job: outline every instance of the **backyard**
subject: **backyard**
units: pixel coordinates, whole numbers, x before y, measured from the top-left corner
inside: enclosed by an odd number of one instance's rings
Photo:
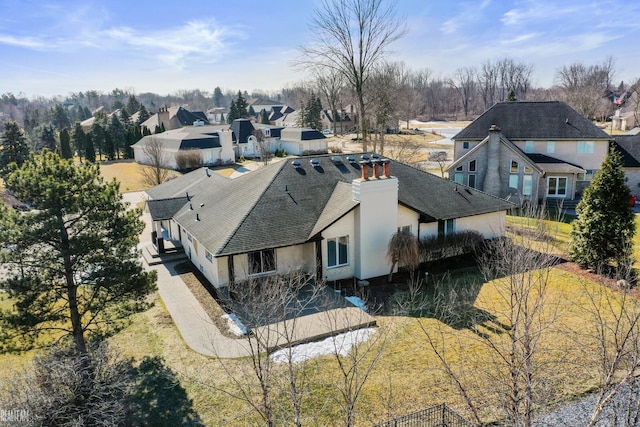
[[[384,334],[384,340],[369,353],[362,354],[364,362],[380,357],[361,393],[356,408],[356,425],[372,425],[394,416],[405,414],[445,402],[466,417],[471,418],[466,404],[450,374],[445,371],[430,341],[437,336],[437,348],[445,351],[450,368],[468,387],[469,397],[480,406],[483,420],[494,421],[500,418],[502,404],[499,395],[488,388],[479,372],[496,371],[498,363],[486,344],[487,337],[499,343],[506,339],[509,321],[499,280],[487,281],[469,258],[462,257],[445,263],[436,263],[421,272],[430,274],[423,293],[428,303],[419,311],[408,312],[402,305],[412,290],[406,286],[407,274],[398,274],[390,285],[381,280],[372,282],[365,288],[351,282],[338,285],[346,293],[358,294],[371,303],[379,327],[376,334]],[[251,383],[253,378],[243,376],[252,370],[249,359],[221,360],[200,355],[187,347],[160,298],[156,293],[154,307],[133,317],[128,327],[109,340],[120,358],[140,361],[145,357],[161,357],[185,389],[204,425],[260,425],[260,418],[245,402],[231,396],[240,394],[238,379],[242,375],[244,383]],[[612,283],[568,263],[561,263],[551,269],[543,316],[555,321],[540,339],[536,374],[546,398],[546,408],[579,398],[597,384],[594,356],[598,345],[593,339],[597,325],[591,323],[591,297],[601,290],[615,302],[619,299],[616,292],[606,287]],[[341,375],[336,356],[319,356],[298,366],[305,372],[303,425],[334,425],[344,414],[339,397]],[[571,227],[569,223],[552,221],[537,222],[517,217],[508,217],[508,230],[516,235],[542,229],[549,236],[548,247],[554,255],[562,256],[566,251]],[[36,351],[20,354],[4,354],[0,356],[0,380],[23,368]],[[274,406],[279,420],[291,420],[291,414],[287,393],[275,394]],[[133,168],[129,162],[100,166],[104,175],[121,177],[131,174],[121,168]],[[208,293],[184,269],[181,276],[201,301],[205,301]],[[287,377],[287,365],[274,366],[274,374],[281,380]],[[122,191],[130,191],[140,188],[140,182],[122,182]],[[635,246],[636,268],[640,259],[640,237],[636,235]],[[0,306],[9,307],[11,303],[0,293]],[[448,303],[446,312],[433,301]],[[211,308],[207,313],[214,318],[218,312]],[[256,398],[259,394],[258,384],[253,384]]]

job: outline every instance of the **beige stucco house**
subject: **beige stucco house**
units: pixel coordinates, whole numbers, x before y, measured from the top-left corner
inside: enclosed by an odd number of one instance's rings
[[[456,231],[475,230],[488,239],[504,235],[506,211],[515,205],[503,200],[397,162],[381,159],[375,155],[349,156],[301,157],[272,164],[234,179],[223,177],[204,168],[195,171],[148,190],[148,207],[153,220],[156,234],[182,246],[191,261],[215,287],[222,287],[254,277],[300,270],[312,276],[330,281],[349,278],[365,279],[388,274],[391,265],[386,257],[388,243],[393,233],[402,228],[415,234],[418,238],[450,234]]]
[[[564,102],[502,102],[494,105],[454,137],[454,161],[448,169],[450,180],[485,191],[496,196],[519,202],[530,201],[536,203],[544,199],[569,200],[577,198],[590,182],[607,155],[612,138]]]

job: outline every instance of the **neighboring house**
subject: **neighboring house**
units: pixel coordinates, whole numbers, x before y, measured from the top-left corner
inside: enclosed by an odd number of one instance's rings
[[[158,113],[154,114],[147,120],[141,124],[141,127],[146,127],[150,132],[154,133],[157,127],[164,127],[165,130],[169,130],[178,129],[182,127],[194,125],[196,123],[209,124],[208,118],[206,116],[204,112],[191,112],[180,106],[174,106],[172,107],[163,107],[159,109]]]
[[[634,112],[632,108],[628,107],[622,107],[616,109],[614,114],[611,118],[611,126],[612,130],[617,130],[626,131],[631,129],[637,126],[638,124],[636,120],[637,112]]]
[[[157,155],[153,153],[156,147],[161,150],[165,168],[180,169],[180,156],[196,156],[198,163],[194,166],[211,165],[216,165],[235,162],[235,158],[233,150],[232,134],[228,129],[224,130],[217,126],[191,126],[167,131],[162,133],[145,136],[132,146],[136,163],[145,164],[157,163],[151,158]]]
[[[354,126],[354,122],[351,120],[351,116],[344,110],[339,110],[334,113],[333,111],[329,110],[322,110],[321,115],[322,126],[323,130],[326,129],[330,129],[336,133],[339,134],[353,130]]]
[[[314,129],[306,128],[287,127],[282,129],[280,133],[280,140],[278,143],[278,148],[286,150],[288,154],[297,155],[326,154],[328,150],[327,138],[324,134]]]
[[[93,125],[96,119],[95,114],[100,111],[104,111],[102,107],[94,112],[94,116],[84,120],[80,123],[82,128],[84,132],[90,132]],[[121,119],[121,111],[122,110],[118,109],[113,112],[107,115],[107,125],[109,122],[109,120],[114,113]],[[140,113],[137,112],[130,116],[130,121],[135,124],[139,117]]]
[[[190,260],[216,288],[253,277],[298,271],[330,281],[351,278],[366,279],[388,274],[391,266],[386,256],[389,239],[399,229],[408,230],[418,237],[441,236],[457,231],[476,230],[489,239],[504,235],[506,211],[515,205],[503,200],[397,162],[362,155],[362,162],[351,156],[326,156],[288,160],[274,163],[234,179],[224,177],[205,168],[191,172],[147,191],[156,236],[167,236],[183,247]]]
[[[622,154],[623,166],[625,174],[625,180],[633,195],[640,196],[640,134],[637,133],[633,135],[615,135],[615,142],[611,145]]]
[[[449,179],[503,198],[508,198],[517,202],[531,201],[535,203],[543,199],[575,199],[586,188],[606,157],[612,137],[563,102],[498,102],[452,138],[454,142],[454,162],[448,167]]]
[[[299,111],[292,111],[292,112],[284,114],[280,117],[274,121],[276,126],[285,127],[297,127],[299,120]]]
[[[228,111],[225,107],[215,107],[207,110],[207,117],[208,121],[212,124],[216,123],[221,124],[225,123]]]

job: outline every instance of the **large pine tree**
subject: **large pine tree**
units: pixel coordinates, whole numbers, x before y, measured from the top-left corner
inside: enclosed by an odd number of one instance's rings
[[[8,173],[10,164],[15,163],[20,167],[29,156],[29,149],[26,142],[26,138],[23,131],[15,121],[10,121],[4,124],[4,132],[0,141],[0,173],[3,177]]]
[[[583,197],[577,207],[578,218],[573,222],[569,255],[572,260],[583,266],[599,271],[607,272],[612,268],[628,268],[632,261],[632,240],[635,234],[635,216],[630,206],[631,191],[625,183],[625,179],[621,155],[617,150],[612,149],[603,163],[601,169],[595,176],[591,184],[584,192]]]
[[[33,208],[28,212],[17,212],[0,203],[0,258],[4,271],[0,284],[13,300],[13,306],[0,311],[0,338],[2,343],[10,348],[25,349],[40,344],[45,345],[60,339],[64,335],[71,336],[78,354],[86,355],[90,338],[103,338],[126,325],[130,315],[148,307],[147,295],[154,290],[155,274],[144,272],[136,251],[138,235],[144,227],[139,209],[129,209],[122,203],[118,182],[104,182],[97,165],[75,166],[72,160],[63,160],[56,153],[45,152],[41,155],[33,155],[19,168],[14,168],[7,178],[7,186],[19,199]]]
[[[60,154],[63,159],[73,159],[73,153],[71,147],[71,139],[68,130],[65,128],[60,131]]]

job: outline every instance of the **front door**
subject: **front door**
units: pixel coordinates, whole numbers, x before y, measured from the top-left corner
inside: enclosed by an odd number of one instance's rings
[[[566,177],[551,176],[547,178],[547,197],[556,198],[566,198],[568,189],[568,178]]]

